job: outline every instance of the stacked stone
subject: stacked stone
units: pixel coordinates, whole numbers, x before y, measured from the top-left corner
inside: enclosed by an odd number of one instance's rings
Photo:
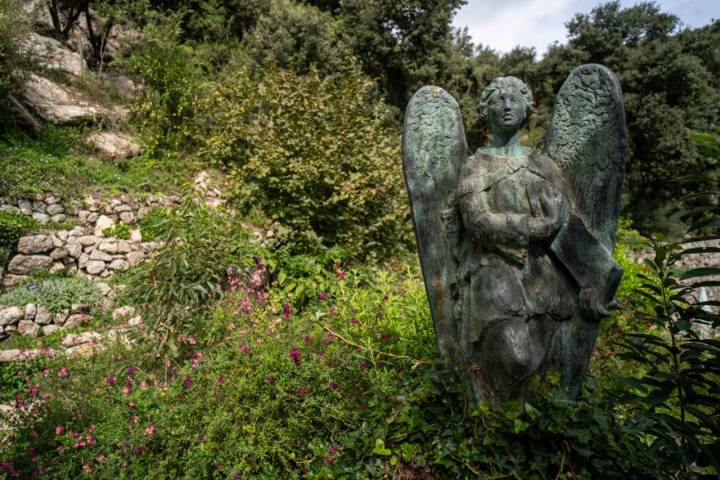
[[[88,305],[73,305],[71,309],[55,313],[50,312],[47,307],[43,305],[28,304],[23,307],[0,305],[0,332],[9,333],[17,332],[22,335],[32,336],[49,335],[63,328],[75,328],[87,322],[91,319]]]
[[[142,262],[147,254],[158,246],[155,242],[143,242],[139,229],[132,230],[129,240],[122,240],[112,237],[104,237],[102,231],[115,225],[108,217],[100,216],[93,231],[79,226],[69,230],[61,230],[50,233],[21,237],[16,248],[16,253],[11,256],[7,265],[6,272],[2,278],[2,285],[6,290],[26,280],[28,276],[39,270],[48,270],[52,272],[65,271],[69,273],[88,277],[92,279],[106,278],[116,271],[122,271],[135,266]]]
[[[34,199],[24,199],[0,198],[0,211],[7,210],[31,216],[41,224],[46,224],[50,222],[61,223],[66,221],[90,225],[94,225],[101,216],[105,216],[117,222],[133,225],[153,208],[179,205],[180,199],[179,195],[163,196],[151,195],[142,201],[136,200],[128,195],[124,195],[106,200],[90,196],[85,197],[82,201],[73,200],[64,205],[60,201],[59,197],[53,193],[45,195],[39,195]]]

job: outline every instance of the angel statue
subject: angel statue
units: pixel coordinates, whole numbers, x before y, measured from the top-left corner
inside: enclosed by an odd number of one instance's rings
[[[519,143],[520,132],[533,110],[533,96],[527,85],[515,77],[497,77],[485,88],[478,103],[481,114],[489,123],[493,142],[471,154],[467,147],[459,105],[442,87],[424,86],[411,98],[406,112],[403,145],[405,179],[410,197],[420,258],[439,350],[467,374],[472,400],[524,400],[531,377],[558,370],[562,385],[575,394],[580,391],[602,318],[608,315],[623,272],[612,258],[627,154],[627,142],[623,98],[618,81],[611,71],[597,64],[579,66],[568,76],[557,96],[543,151],[537,153]]]

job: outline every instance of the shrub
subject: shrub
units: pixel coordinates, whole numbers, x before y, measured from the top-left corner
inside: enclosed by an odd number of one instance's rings
[[[22,306],[29,303],[47,306],[50,312],[57,313],[63,310],[69,310],[73,304],[95,305],[103,299],[100,292],[92,281],[77,277],[49,277],[35,281],[30,280],[20,285],[9,292],[0,296],[0,304]]]
[[[204,156],[229,169],[236,203],[244,212],[257,207],[288,230],[284,241],[294,252],[341,244],[355,255],[383,254],[393,252],[410,242],[409,211],[402,177],[399,136],[385,125],[386,107],[372,100],[372,83],[360,75],[357,67],[350,65],[335,80],[321,79],[315,70],[302,77],[288,71],[268,70],[256,84],[251,80],[248,70],[240,70],[209,96],[203,107],[211,127],[206,136]]]
[[[14,247],[19,238],[28,230],[39,227],[39,223],[31,217],[12,211],[0,211],[0,265],[4,265],[7,256]]]
[[[22,0],[4,0],[0,5],[0,100],[4,100],[5,95],[11,91],[22,77],[24,68],[29,67],[30,61],[22,52],[20,46],[31,28],[24,12],[25,4]]]
[[[167,225],[167,220],[170,214],[169,209],[160,207],[162,208],[153,208],[138,222],[142,238],[145,241],[152,241],[160,238],[164,229],[164,225]]]
[[[105,229],[102,232],[104,236],[115,237],[119,239],[126,240],[130,238],[130,227],[126,224],[121,222],[113,227]]]

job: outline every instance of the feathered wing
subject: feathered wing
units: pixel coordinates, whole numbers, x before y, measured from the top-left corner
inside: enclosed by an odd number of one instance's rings
[[[403,137],[403,161],[406,184],[410,199],[418,247],[439,350],[452,359],[456,355],[457,327],[454,313],[457,296],[457,263],[456,252],[460,223],[456,199],[457,178],[460,164],[469,154],[459,105],[451,95],[440,87],[424,85],[411,99],[406,110]]]
[[[566,79],[557,96],[544,148],[545,152],[560,166],[574,191],[577,210],[589,231],[612,253],[614,247],[616,227],[619,215],[625,165],[628,153],[624,105],[620,84],[614,74],[604,66],[596,64],[587,64],[576,68]]]

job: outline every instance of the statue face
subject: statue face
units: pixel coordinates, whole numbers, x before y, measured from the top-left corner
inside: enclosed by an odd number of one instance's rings
[[[509,133],[519,130],[522,126],[526,118],[526,107],[525,100],[519,89],[511,85],[506,85],[494,95],[489,105],[488,116],[492,129]]]

